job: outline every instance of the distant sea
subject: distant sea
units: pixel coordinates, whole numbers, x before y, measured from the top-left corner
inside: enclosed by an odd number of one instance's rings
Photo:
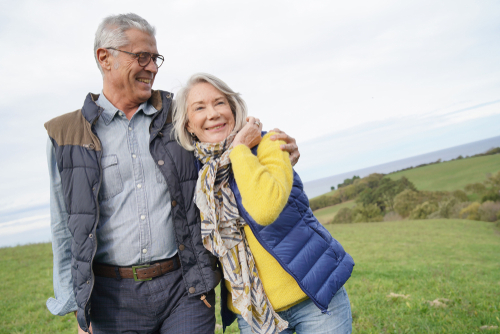
[[[435,161],[439,159],[443,161],[451,160],[461,155],[465,157],[484,152],[493,147],[500,147],[500,136],[496,137],[450,148],[379,165],[348,172],[304,183],[305,190],[310,199],[330,191],[331,185],[336,187],[346,179],[356,175],[363,177],[375,172],[380,173],[388,173],[405,168]],[[0,216],[0,247],[4,247],[20,245],[24,244],[50,241],[50,210],[48,204],[46,204],[25,209],[8,212],[3,212]]]
[[[364,177],[374,173],[381,173],[385,174],[410,167],[414,167],[418,165],[437,161],[439,159],[446,161],[454,159],[461,155],[464,157],[486,152],[488,150],[495,147],[500,147],[500,136],[495,137],[462,145],[428,153],[379,165],[348,172],[319,179],[311,181],[304,182],[304,189],[309,198],[313,198],[331,191],[331,185],[337,189],[337,185],[342,183],[346,178],[351,178],[355,175],[360,177]]]

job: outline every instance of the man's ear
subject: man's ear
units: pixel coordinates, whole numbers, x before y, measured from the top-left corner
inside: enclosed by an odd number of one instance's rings
[[[98,60],[103,70],[108,70],[108,72],[111,68],[111,61],[109,52],[105,49],[104,48],[100,48],[96,50],[97,61]]]

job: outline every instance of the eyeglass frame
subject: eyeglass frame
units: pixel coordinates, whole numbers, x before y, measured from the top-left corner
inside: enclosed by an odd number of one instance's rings
[[[155,57],[162,60],[162,63],[158,66],[154,60],[153,62],[157,68],[158,70],[164,62],[164,58],[162,55],[153,53],[147,52],[134,53],[121,50],[110,47],[104,49],[108,49],[125,53],[132,55],[137,59],[139,66],[143,67],[144,68],[149,65],[149,64],[153,58],[154,57]],[[149,60],[145,65],[141,65],[139,62],[139,57],[140,59],[141,54],[149,54]]]

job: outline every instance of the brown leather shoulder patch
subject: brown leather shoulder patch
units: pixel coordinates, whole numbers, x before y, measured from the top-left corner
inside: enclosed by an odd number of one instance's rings
[[[88,148],[94,149],[97,151],[101,151],[101,145],[96,135],[92,132],[90,123],[85,119],[80,110],[75,111],[59,116],[51,120],[44,124],[49,136],[56,141],[59,146],[70,145],[82,146]]]
[[[149,101],[153,106],[156,110],[160,110],[162,107],[162,103],[161,92],[157,90],[152,90],[152,94],[149,100]]]

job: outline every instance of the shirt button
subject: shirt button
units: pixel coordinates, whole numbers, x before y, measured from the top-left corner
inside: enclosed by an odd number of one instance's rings
[[[132,127],[127,128],[130,130],[128,131],[132,131]]]
[[[186,248],[185,247],[182,243],[180,246],[179,244],[179,250],[182,251]]]
[[[195,294],[195,290],[196,291],[194,287],[190,287],[189,289],[189,293],[193,294],[194,292]]]
[[[177,203],[174,199],[171,203],[172,207],[174,207],[178,204]]]
[[[93,238],[93,234],[89,234],[89,238]]]
[[[145,255],[147,253],[147,249],[143,249],[142,251]]]
[[[163,164],[164,166],[164,161],[163,160],[159,160],[158,163],[158,165],[162,166]]]
[[[144,215],[142,215],[140,216],[141,220],[145,220],[146,218],[146,216]]]
[[[143,185],[139,184],[138,183],[137,188],[141,189],[139,188],[142,188],[142,186]]]
[[[136,156],[134,153],[132,156],[135,160]]]

